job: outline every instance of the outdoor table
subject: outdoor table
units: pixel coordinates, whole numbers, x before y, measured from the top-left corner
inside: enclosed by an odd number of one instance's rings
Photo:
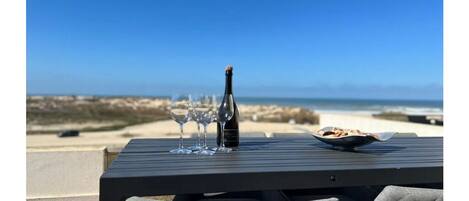
[[[194,194],[201,193],[282,190],[345,187],[372,185],[397,185],[439,183],[443,183],[443,137],[427,137],[423,138],[411,137],[394,138],[386,142],[375,143],[358,148],[354,151],[340,151],[312,138],[241,138],[239,150],[229,153],[217,153],[213,156],[185,155],[172,154],[167,151],[177,146],[177,139],[135,139],[131,140],[100,178],[100,200],[124,200],[129,197],[136,196],[169,195]],[[210,145],[215,146],[214,139],[209,139]],[[185,140],[186,145],[194,142]]]

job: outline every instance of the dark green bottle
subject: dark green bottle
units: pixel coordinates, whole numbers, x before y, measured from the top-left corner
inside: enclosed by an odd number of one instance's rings
[[[234,111],[233,117],[228,121],[225,124],[225,125],[224,132],[225,130],[224,138],[225,146],[231,148],[240,146],[239,145],[239,111],[236,104],[235,100],[234,100],[232,83],[233,71],[233,67],[230,65],[228,65],[225,70],[226,81],[225,84],[225,89],[224,96],[226,96],[230,95],[233,97]],[[217,123],[217,145],[220,145],[221,137],[221,127],[220,123]]]

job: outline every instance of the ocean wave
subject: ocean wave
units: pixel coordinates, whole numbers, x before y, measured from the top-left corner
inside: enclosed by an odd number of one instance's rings
[[[250,99],[241,98],[241,103],[248,104],[260,104],[262,105],[269,104],[287,106],[297,106],[307,108],[318,112],[347,113],[353,113],[374,114],[384,112],[399,112],[407,114],[443,114],[443,106],[442,101],[423,101],[407,100],[409,101],[401,100],[359,100],[337,99],[312,99],[280,98],[248,98]]]

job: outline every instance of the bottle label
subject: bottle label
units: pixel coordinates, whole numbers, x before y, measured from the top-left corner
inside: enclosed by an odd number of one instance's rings
[[[224,135],[225,139],[225,146],[230,147],[237,147],[239,144],[239,129],[224,129],[225,133]]]

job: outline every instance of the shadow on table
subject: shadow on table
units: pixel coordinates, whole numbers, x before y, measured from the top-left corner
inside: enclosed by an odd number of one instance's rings
[[[284,143],[290,141],[294,141],[292,140],[285,139],[281,140],[277,140],[273,139],[272,140],[264,141],[248,141],[242,142],[240,148],[239,146],[238,150],[248,151],[255,150],[260,150],[265,149],[270,146],[272,146],[277,143]]]
[[[379,155],[400,151],[406,148],[406,147],[401,146],[383,145],[366,145],[362,147],[358,147],[353,149],[346,149],[329,145],[325,144],[319,144],[315,143],[310,145],[315,146],[324,149],[336,151],[345,152],[360,153],[364,154]]]

